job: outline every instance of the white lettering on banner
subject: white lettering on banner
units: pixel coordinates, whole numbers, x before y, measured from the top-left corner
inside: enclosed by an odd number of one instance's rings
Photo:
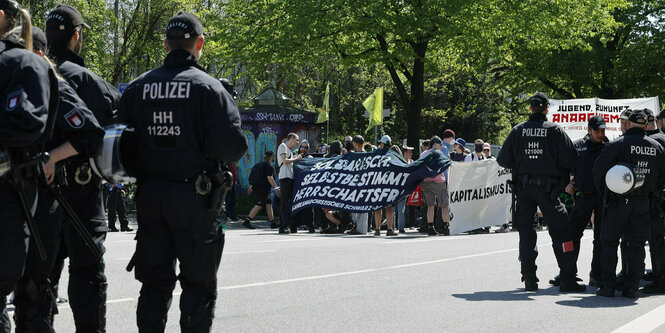
[[[309,171],[326,170],[331,170],[331,169],[347,171],[358,171],[370,168],[384,168],[388,166],[391,159],[390,156],[374,155],[351,161],[345,160],[333,160],[316,163]]]
[[[448,188],[450,195],[450,208],[454,216],[450,224],[451,234],[458,234],[466,231],[488,226],[501,225],[510,220],[511,192],[506,182],[511,178],[510,170],[501,168],[493,159],[467,163],[453,163],[449,170],[449,179]]]

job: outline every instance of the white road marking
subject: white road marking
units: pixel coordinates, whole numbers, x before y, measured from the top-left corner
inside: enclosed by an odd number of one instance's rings
[[[653,331],[664,324],[665,324],[665,304],[664,304],[645,314],[639,317],[619,328],[613,331],[613,333],[626,333],[641,332],[645,333]]]
[[[136,300],[133,298],[123,298],[125,299],[120,299],[107,301],[107,304],[119,303],[123,302],[132,301]]]

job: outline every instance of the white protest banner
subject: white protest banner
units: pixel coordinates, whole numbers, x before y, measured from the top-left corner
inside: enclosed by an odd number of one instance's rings
[[[510,171],[500,167],[494,159],[472,162],[454,162],[449,169],[449,179],[448,183],[450,198],[450,208],[454,216],[450,224],[450,234],[457,234],[478,228],[504,224],[510,221],[511,193],[507,183],[511,176]]]
[[[607,128],[605,133],[609,140],[613,140],[621,135],[619,117],[622,112],[627,109],[641,109],[648,108],[657,115],[660,109],[658,97],[645,97],[647,98],[625,99],[601,99],[597,98],[583,99],[560,100],[550,99],[550,105],[548,109],[548,120],[560,125],[573,141],[583,137],[587,134],[587,125],[589,117],[596,115],[601,115],[605,119]]]

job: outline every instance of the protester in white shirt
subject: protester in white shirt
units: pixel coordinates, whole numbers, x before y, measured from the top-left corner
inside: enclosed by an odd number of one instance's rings
[[[302,155],[294,156],[293,149],[297,147],[299,143],[299,138],[297,134],[293,133],[289,133],[287,136],[287,141],[279,145],[277,152],[278,156],[279,174],[281,196],[279,233],[282,234],[288,233],[286,228],[290,227],[292,233],[297,231],[291,220],[291,199],[293,188],[293,163],[302,159]]]

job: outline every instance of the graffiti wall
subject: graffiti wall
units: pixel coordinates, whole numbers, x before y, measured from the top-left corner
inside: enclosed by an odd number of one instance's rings
[[[238,163],[237,168],[239,185],[243,188],[249,187],[249,175],[253,166],[262,161],[264,152],[267,151],[272,151],[276,153],[278,145],[284,141],[288,133],[293,132],[297,133],[301,140],[306,139],[310,144],[310,150],[313,152],[320,142],[321,131],[320,127],[315,124],[316,121],[313,115],[292,113],[294,114],[282,113],[241,112],[242,121],[242,125],[248,144],[248,151]],[[276,164],[274,169],[278,170]]]

